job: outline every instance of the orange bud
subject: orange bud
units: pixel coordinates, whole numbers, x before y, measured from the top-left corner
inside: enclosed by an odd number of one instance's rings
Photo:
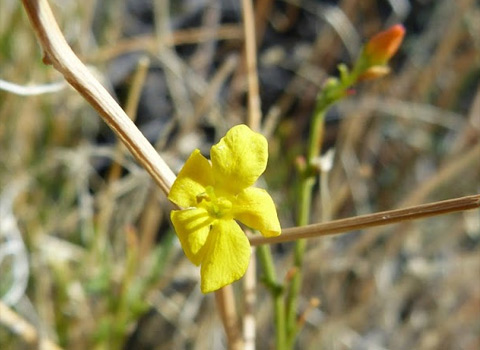
[[[403,40],[405,33],[405,29],[402,24],[397,24],[384,31],[377,34],[370,39],[365,46],[364,53],[367,58],[368,58],[370,65],[385,65],[397,51]]]

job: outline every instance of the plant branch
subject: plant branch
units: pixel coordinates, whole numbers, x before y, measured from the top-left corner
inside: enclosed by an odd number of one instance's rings
[[[256,42],[255,27],[254,12],[252,2],[252,0],[242,0],[243,26],[244,30],[246,63],[246,70],[248,85],[248,112],[247,123],[251,129],[258,132],[260,128],[261,116],[258,76],[257,71],[257,61]]]
[[[334,102],[327,99],[329,88],[325,88],[320,94],[317,100],[310,127],[306,159],[306,169],[300,173],[299,190],[299,208],[297,220],[297,226],[302,227],[309,224],[314,184],[316,179],[311,170],[314,161],[320,155],[324,134],[324,127],[325,115],[329,104]],[[286,327],[288,348],[293,348],[295,337],[298,331],[297,312],[298,296],[300,292],[303,277],[302,270],[303,260],[306,248],[306,241],[303,239],[297,239],[294,251],[294,262],[295,272],[288,287],[288,291],[286,299]],[[341,91],[340,87],[335,88]]]
[[[44,63],[53,65],[65,78],[97,111],[103,119],[152,177],[167,196],[176,176],[153,147],[104,87],[97,81],[68,45],[54,17],[47,0],[22,0],[36,34],[44,52]],[[242,345],[241,333],[238,327],[234,305],[233,291],[231,285],[216,292],[216,296],[220,311],[231,349],[241,349]]]
[[[266,238],[259,236],[250,236],[249,238],[251,245],[256,246],[266,244],[271,244],[295,241],[299,239],[307,239],[346,233],[357,230],[386,225],[412,220],[436,216],[451,213],[473,209],[480,208],[480,194],[474,195],[420,205],[407,208],[380,212],[327,222],[325,223],[313,224],[301,227],[288,228],[283,230],[280,236],[270,238]]]
[[[232,285],[228,285],[215,292],[215,298],[220,317],[226,333],[228,344],[230,350],[239,350],[243,349],[244,343],[243,345],[242,333],[239,326],[238,317],[235,305],[235,299]]]
[[[22,0],[24,6],[44,52],[44,62],[51,65],[62,74],[65,78],[97,111],[107,124],[117,135],[125,145],[152,177],[166,195],[175,179],[175,175],[157,152],[104,87],[98,82],[70,48],[60,30],[49,5],[46,0]]]
[[[37,331],[34,326],[29,323],[7,305],[0,301],[0,324],[4,326],[8,329],[14,333],[18,335],[31,347],[46,350],[59,350],[63,349],[48,339],[42,338]]]

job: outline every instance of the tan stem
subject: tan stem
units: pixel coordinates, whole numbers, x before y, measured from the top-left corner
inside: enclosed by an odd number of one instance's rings
[[[243,24],[245,40],[246,69],[248,85],[248,112],[247,123],[253,131],[260,131],[261,113],[259,91],[259,86],[257,70],[257,60],[256,43],[255,24],[253,6],[251,0],[242,0],[243,18],[244,24]]]
[[[165,194],[167,196],[176,176],[127,115],[102,85],[98,82],[74,53],[67,43],[56,22],[47,0],[22,0],[36,34],[44,51],[44,62],[51,65],[66,77],[65,78],[98,112],[106,123],[117,135],[129,150],[149,173]],[[228,339],[230,349],[240,350],[243,345],[236,312],[232,287],[229,285],[216,292],[217,301]]]
[[[59,350],[63,349],[48,339],[44,339],[40,336],[35,327],[28,322],[8,306],[0,301],[0,324],[4,326],[8,329],[17,334],[32,348],[36,348],[44,350]]]
[[[233,289],[232,285],[228,285],[220,289],[215,292],[215,297],[220,316],[227,336],[228,346],[229,344],[229,350],[242,350],[244,346],[242,338],[242,333],[238,321],[238,317],[235,305],[235,301]]]
[[[226,24],[215,28],[192,28],[180,30],[171,33],[167,36],[163,38],[165,45],[169,47],[175,45],[196,44],[212,40],[241,40],[243,37],[243,29],[238,24]],[[123,39],[116,43],[115,46],[110,45],[106,47],[100,48],[98,52],[88,55],[89,60],[104,62],[121,55],[136,51],[146,51],[152,53],[158,53],[158,40],[156,36],[148,35],[141,35],[130,38]]]
[[[392,224],[405,221],[435,216],[478,208],[480,207],[480,194],[426,204],[411,207],[407,208],[381,212],[317,224],[307,225],[307,226],[284,229],[281,235],[276,237],[268,238],[261,236],[249,236],[251,245],[255,246],[265,244],[270,244],[294,241],[299,239],[312,238],[323,236],[339,234],[367,228]]]
[[[165,194],[168,194],[169,190],[175,179],[175,175],[157,152],[104,87],[98,82],[70,48],[60,30],[49,5],[46,0],[22,0],[36,34],[44,51],[44,62],[53,65],[65,78],[97,111],[108,125],[117,135],[129,150],[149,173]]]

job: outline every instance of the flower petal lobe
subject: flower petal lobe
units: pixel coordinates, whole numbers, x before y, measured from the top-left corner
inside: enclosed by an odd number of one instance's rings
[[[250,245],[248,240],[244,233],[236,222],[232,220],[217,220],[213,226],[206,244],[205,258],[201,266],[201,289],[203,293],[211,292],[219,289],[241,278],[245,273],[250,259],[251,251]]]
[[[197,149],[192,153],[179,173],[168,195],[168,199],[179,206],[185,208],[197,206],[197,195],[205,191],[205,187],[213,184],[214,180],[211,165],[207,159],[201,155],[200,151]]]
[[[189,260],[197,266],[201,264],[204,258],[205,250],[204,248],[207,241],[212,223],[214,222],[205,209],[199,208],[192,208],[194,209],[176,210],[171,211],[171,219],[182,247]]]
[[[239,192],[243,189],[253,185],[266,168],[268,156],[268,145],[264,136],[253,131],[245,125],[237,125],[228,131],[226,135],[215,145],[211,149],[211,158],[216,187],[230,194],[235,194]]]
[[[269,194],[265,190],[251,187],[246,189],[239,194],[235,203],[234,213],[234,217],[246,225],[261,232],[263,236],[270,237],[279,236],[281,229],[274,202]]]

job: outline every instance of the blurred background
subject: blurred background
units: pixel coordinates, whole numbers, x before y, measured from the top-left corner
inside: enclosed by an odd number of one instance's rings
[[[198,270],[186,259],[167,219],[171,208],[161,192],[121,145],[96,113],[51,66],[42,64],[42,53],[19,0],[0,1],[0,301],[0,349],[36,349],[34,342],[17,330],[5,312],[5,305],[35,327],[37,334],[66,349],[225,349],[226,343],[212,295],[201,295]],[[258,0],[254,2],[263,133],[269,138],[270,158],[262,187],[268,187],[277,205],[283,228],[294,226],[297,205],[295,161],[303,152],[316,95],[329,75],[337,75],[337,63],[354,63],[363,42],[376,33],[398,22],[408,29],[404,43],[391,63],[392,73],[380,80],[356,86],[355,93],[335,106],[327,116],[324,150],[334,150],[332,169],[323,174],[327,188],[315,195],[313,223],[480,193],[480,2],[473,0],[387,0],[299,1]],[[296,349],[480,349],[480,210],[439,217],[309,241],[299,310],[307,318],[296,345]],[[121,104],[175,172],[196,147],[208,156],[209,148],[233,125],[246,121],[245,57],[241,2],[234,0],[83,0],[54,0],[50,2],[68,43]],[[273,349],[274,337],[272,302],[260,281],[257,290],[257,349]],[[272,246],[279,275],[284,277],[292,265],[292,243]],[[241,281],[234,284],[242,311]],[[318,308],[309,306],[313,297],[321,300]]]

